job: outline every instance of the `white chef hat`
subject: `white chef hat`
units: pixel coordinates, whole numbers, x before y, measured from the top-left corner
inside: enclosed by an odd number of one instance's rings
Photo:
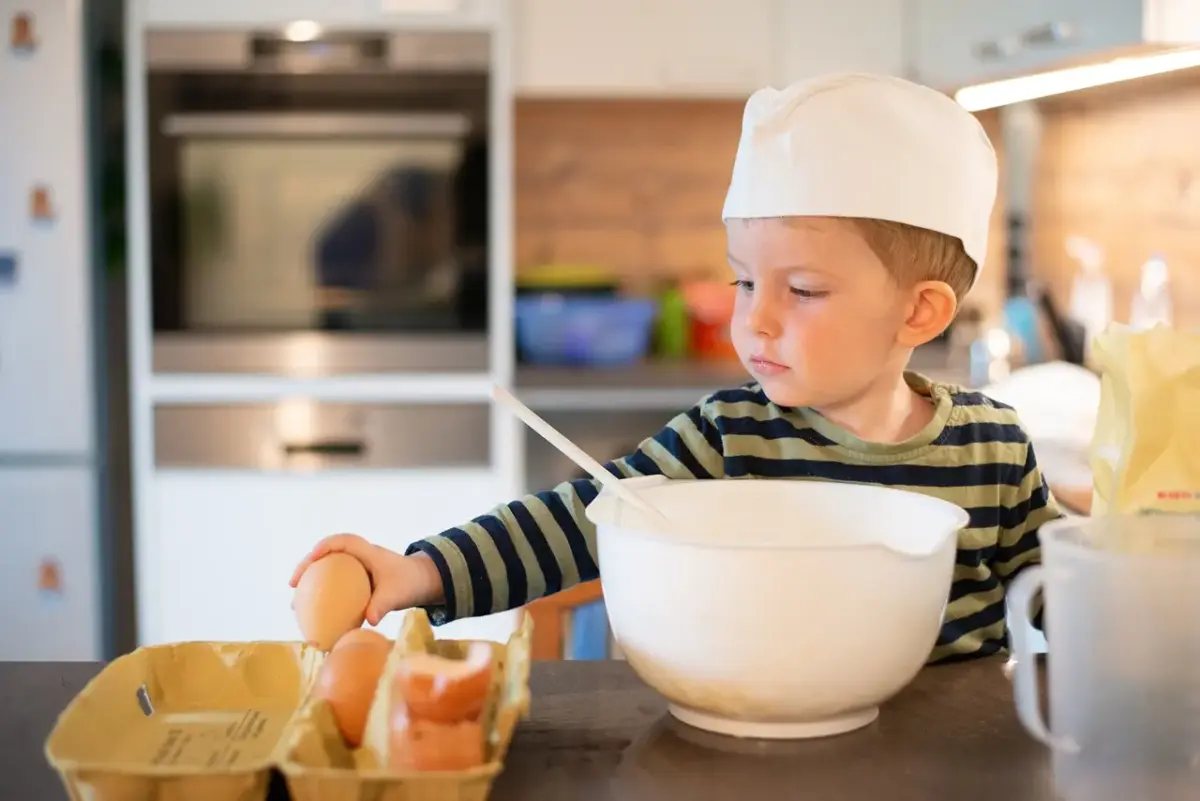
[[[994,150],[979,121],[949,97],[930,88],[890,76],[842,73],[801,80],[783,89],[767,88],[755,92],[746,103],[740,139],[722,219],[803,216],[831,216],[879,219],[909,224],[959,238],[979,268],[986,254],[989,221],[996,195],[998,169]]]

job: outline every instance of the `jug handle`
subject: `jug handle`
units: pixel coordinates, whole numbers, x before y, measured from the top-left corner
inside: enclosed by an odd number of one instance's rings
[[[1012,616],[1011,634],[1015,663],[1012,676],[1015,703],[1018,719],[1032,736],[1054,750],[1070,752],[1078,752],[1078,746],[1071,740],[1054,735],[1046,724],[1042,715],[1038,685],[1038,668],[1036,658],[1031,647],[1030,632],[1032,621],[1031,611],[1035,594],[1044,587],[1044,566],[1034,565],[1023,570],[1010,585],[1007,594],[1007,603]]]

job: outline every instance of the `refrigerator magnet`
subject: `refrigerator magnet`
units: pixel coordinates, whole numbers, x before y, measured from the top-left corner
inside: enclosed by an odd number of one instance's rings
[[[38,581],[39,594],[44,598],[56,599],[62,596],[62,574],[61,565],[58,560],[52,557],[46,557],[39,566]]]
[[[30,192],[30,216],[35,223],[45,223],[53,221],[55,217],[54,207],[49,188],[43,185],[37,185]]]
[[[17,53],[28,53],[33,51],[37,46],[33,15],[28,12],[16,12],[12,18],[10,28],[10,48]]]
[[[7,251],[0,251],[0,288],[10,287],[15,285],[17,281],[18,265],[18,256],[15,252]]]

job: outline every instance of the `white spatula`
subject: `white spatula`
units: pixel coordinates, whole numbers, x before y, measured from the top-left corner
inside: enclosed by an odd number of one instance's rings
[[[606,488],[610,489],[623,500],[639,509],[662,523],[669,522],[668,518],[640,495],[632,490],[585,452],[505,389],[497,384],[493,386],[492,394],[494,399],[504,404],[532,429]]]

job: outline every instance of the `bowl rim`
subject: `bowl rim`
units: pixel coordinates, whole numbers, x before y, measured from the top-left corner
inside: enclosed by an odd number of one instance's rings
[[[921,553],[905,553],[882,542],[829,544],[813,545],[802,542],[764,543],[737,541],[705,542],[693,536],[672,534],[655,530],[651,527],[630,527],[596,519],[592,507],[602,503],[601,509],[622,504],[622,500],[609,490],[602,490],[585,508],[585,517],[597,527],[599,537],[613,534],[671,544],[673,546],[709,550],[834,552],[839,551],[854,551],[858,553],[877,550],[897,558],[920,560],[928,559],[942,551],[950,540],[957,547],[957,536],[969,524],[970,515],[964,508],[946,500],[918,492],[883,485],[813,479],[747,478],[717,479],[673,479],[661,476],[640,476],[620,479],[624,482],[641,483],[653,487],[689,484],[705,481],[755,481],[775,483],[797,481],[844,486],[865,487],[907,496],[914,496],[932,505],[941,507],[953,516],[954,525],[948,527],[944,537],[936,545]],[[607,531],[600,535],[601,527]]]

